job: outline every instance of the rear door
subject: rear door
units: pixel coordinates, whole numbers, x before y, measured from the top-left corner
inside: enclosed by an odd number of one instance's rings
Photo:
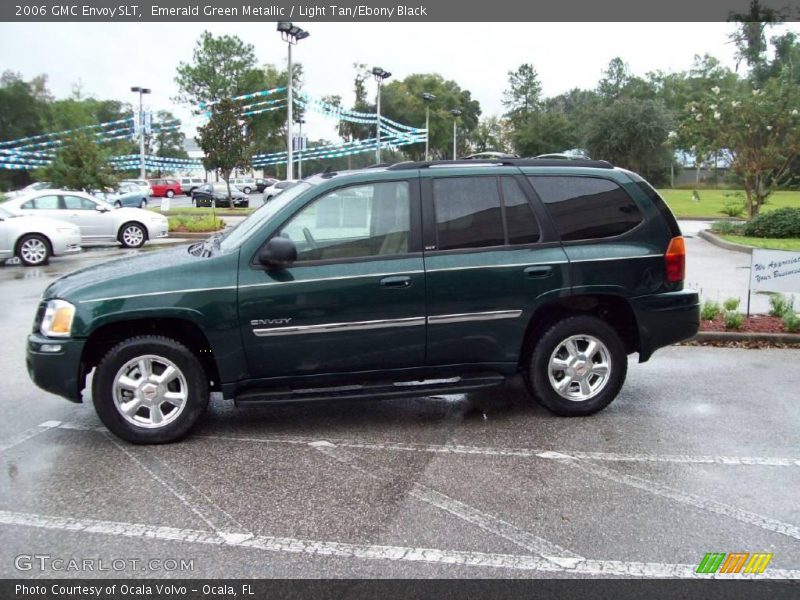
[[[427,345],[427,364],[501,364],[516,363],[531,315],[539,304],[566,292],[569,288],[567,259],[551,228],[541,217],[541,207],[533,202],[530,187],[517,169],[508,167],[486,167],[486,174],[476,174],[474,169],[430,169],[423,173],[424,238],[428,320]]]

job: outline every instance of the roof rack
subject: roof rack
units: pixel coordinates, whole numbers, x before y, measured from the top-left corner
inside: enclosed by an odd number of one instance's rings
[[[518,158],[503,158],[501,159],[472,159],[450,160],[420,161],[409,161],[392,164],[386,170],[406,170],[421,169],[433,167],[462,166],[475,166],[479,164],[507,166],[561,167],[565,166],[607,169],[614,169],[613,165],[607,161],[601,160],[579,159]]]

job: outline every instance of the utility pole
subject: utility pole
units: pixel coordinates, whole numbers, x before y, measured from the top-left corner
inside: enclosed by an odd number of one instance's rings
[[[145,121],[143,111],[143,94],[151,94],[151,89],[138,86],[135,86],[130,88],[132,92],[138,92],[139,96],[139,106],[138,119],[139,135],[140,157],[140,179],[144,180],[146,179],[145,158],[144,129]]]

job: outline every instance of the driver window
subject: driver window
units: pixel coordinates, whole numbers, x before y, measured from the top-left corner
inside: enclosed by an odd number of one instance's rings
[[[301,210],[285,225],[280,234],[294,241],[297,247],[298,261],[324,260],[407,254],[409,249],[410,215],[410,202],[408,181],[384,182],[340,188],[322,196]]]
[[[89,200],[84,198],[72,196],[63,196],[64,200],[65,206],[67,210],[95,210],[95,204]]]

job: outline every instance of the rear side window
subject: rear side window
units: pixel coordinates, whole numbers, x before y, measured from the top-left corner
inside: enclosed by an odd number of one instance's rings
[[[49,196],[40,196],[25,203],[20,207],[23,209],[31,209],[54,210],[59,209],[59,200],[57,196]]]
[[[439,178],[433,180],[433,195],[435,207],[437,234],[437,246],[439,250],[486,247],[504,245],[505,239],[496,177],[461,177]]]
[[[529,176],[529,180],[542,200],[562,240],[569,241],[612,237],[620,235],[637,226],[642,220],[642,215],[631,197],[616,183],[606,179],[594,177],[562,176]]]
[[[508,234],[508,243],[512,245],[538,242],[540,235],[539,227],[527,198],[517,181],[511,177],[501,177],[503,198]]]

